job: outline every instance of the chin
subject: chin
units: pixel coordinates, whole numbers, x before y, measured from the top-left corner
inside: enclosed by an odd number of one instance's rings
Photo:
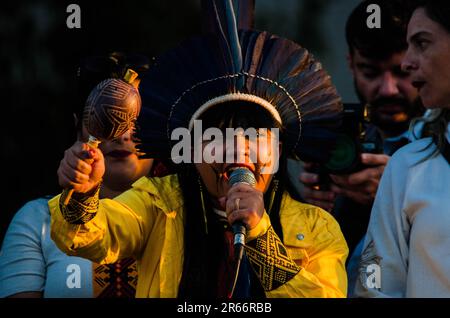
[[[428,109],[433,109],[442,108],[439,103],[431,101],[424,100],[422,99],[424,107]]]
[[[435,98],[431,98],[433,97],[429,95],[431,94],[426,94],[423,92],[421,92],[421,98],[423,105],[425,108],[430,109],[442,108],[443,106],[444,105],[449,103],[449,101],[441,101]]]

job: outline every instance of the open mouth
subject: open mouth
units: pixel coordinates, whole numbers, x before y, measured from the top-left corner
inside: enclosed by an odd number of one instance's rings
[[[113,158],[121,159],[126,158],[132,154],[134,152],[132,152],[125,150],[113,150],[106,155]]]
[[[254,169],[251,165],[247,164],[232,164],[225,166],[224,173],[224,175],[226,178],[228,180],[232,172],[237,169],[241,168],[245,168],[249,170],[254,174],[255,173]]]

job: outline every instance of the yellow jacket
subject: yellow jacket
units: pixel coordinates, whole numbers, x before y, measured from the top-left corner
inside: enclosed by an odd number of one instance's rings
[[[133,184],[133,188],[112,200],[108,199],[101,200],[97,214],[91,221],[82,225],[69,224],[63,217],[59,207],[60,194],[49,201],[49,206],[51,213],[51,237],[62,251],[69,255],[81,256],[98,263],[112,263],[120,259],[131,256],[138,260],[138,281],[136,297],[176,297],[183,267],[184,232],[183,221],[185,214],[181,190],[176,174],[160,178],[142,178]],[[301,269],[297,275],[282,286],[266,293],[266,297],[345,297],[347,290],[347,278],[345,270],[345,262],[349,251],[338,224],[331,215],[317,207],[304,204],[294,200],[286,193],[283,198],[280,216],[284,239],[284,244],[291,258]],[[266,232],[270,226],[270,217],[266,213],[256,228],[248,232],[247,239],[251,240]]]

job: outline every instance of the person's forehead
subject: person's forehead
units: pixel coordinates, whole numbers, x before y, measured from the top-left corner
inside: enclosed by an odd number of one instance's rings
[[[418,8],[413,14],[408,25],[407,37],[408,41],[414,36],[419,33],[427,33],[432,34],[437,31],[438,25],[432,20],[427,16],[424,8]]]
[[[384,69],[389,69],[395,67],[400,66],[405,55],[406,51],[402,51],[394,53],[385,58],[381,59],[370,58],[365,56],[361,54],[357,51],[355,55],[355,60],[356,64],[363,64]]]

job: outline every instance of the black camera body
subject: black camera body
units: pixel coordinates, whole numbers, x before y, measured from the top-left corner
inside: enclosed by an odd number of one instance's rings
[[[342,124],[338,136],[335,147],[328,162],[322,166],[327,174],[336,174],[334,175],[350,174],[364,169],[364,166],[361,161],[361,153],[382,153],[382,149],[378,149],[377,145],[373,142],[366,141],[366,131],[367,127],[370,123],[366,106],[359,104],[351,104],[349,103],[344,105]]]
[[[380,145],[366,140],[366,131],[370,122],[367,109],[365,105],[351,103],[343,104],[344,108],[343,111],[342,124],[337,137],[335,148],[332,152],[330,158],[326,164],[315,164],[308,171],[319,175],[319,183],[316,185],[322,190],[328,190],[331,182],[329,174],[340,175],[351,174],[362,170],[366,167],[361,161],[361,153],[382,153],[382,149],[379,149]]]

